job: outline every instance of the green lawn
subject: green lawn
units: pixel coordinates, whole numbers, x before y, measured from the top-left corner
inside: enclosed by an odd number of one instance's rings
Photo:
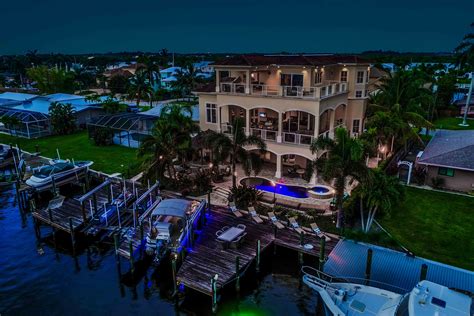
[[[434,126],[435,124],[436,128],[442,129],[455,130],[470,130],[474,129],[474,120],[470,119],[466,120],[469,125],[468,127],[464,127],[457,125],[461,123],[462,123],[462,118],[448,117],[444,117],[446,118],[441,118],[434,121]]]
[[[126,173],[129,166],[133,168],[139,163],[136,156],[137,150],[117,145],[100,147],[94,145],[92,140],[89,139],[86,131],[82,131],[71,135],[56,136],[52,136],[36,139],[29,139],[14,137],[4,134],[0,134],[0,143],[8,144],[12,143],[17,144],[23,149],[30,152],[36,152],[35,146],[38,144],[41,155],[51,158],[57,158],[56,149],[58,148],[62,159],[89,160],[94,161],[93,169],[107,173],[124,172]]]
[[[401,207],[393,211],[390,217],[380,221],[381,225],[391,233],[400,243],[419,256],[468,269],[474,271],[474,198],[414,188],[407,188],[406,199]]]

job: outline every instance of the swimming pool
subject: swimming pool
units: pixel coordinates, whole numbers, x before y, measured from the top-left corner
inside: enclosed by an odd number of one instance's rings
[[[312,188],[308,188],[303,186],[291,185],[276,182],[274,183],[268,179],[257,177],[248,177],[241,180],[240,183],[245,185],[250,186],[262,191],[283,195],[295,198],[306,198],[310,197],[317,198],[329,198],[333,196],[334,192],[332,188],[322,185],[316,185]]]

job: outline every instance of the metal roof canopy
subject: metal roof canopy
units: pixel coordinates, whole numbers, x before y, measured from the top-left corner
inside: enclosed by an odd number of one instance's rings
[[[116,114],[101,116],[96,120],[87,125],[99,127],[106,127],[114,129],[118,129],[128,131],[144,130],[138,126],[140,122],[145,122],[145,130],[151,130],[152,127],[157,118],[156,116],[140,114],[136,113],[120,113]]]
[[[352,282],[351,278],[357,278],[363,280],[365,276],[367,253],[368,249],[372,249],[373,253],[370,279],[384,284],[375,283],[374,286],[378,287],[391,291],[401,293],[400,289],[404,289],[409,292],[420,280],[421,265],[425,263],[428,267],[426,278],[428,280],[447,287],[474,293],[474,272],[437,262],[418,257],[413,257],[409,256],[404,253],[370,244],[360,243],[348,240],[341,240],[336,246],[330,254],[327,261],[324,266],[324,272],[336,277],[349,279]]]
[[[45,114],[38,112],[34,112],[14,109],[10,109],[0,108],[0,117],[13,117],[19,120],[20,122],[25,123],[30,123],[47,121],[49,120],[49,116]]]
[[[159,215],[168,216],[172,216],[176,217],[185,218],[188,210],[191,204],[191,202],[187,200],[181,199],[165,199],[159,203],[155,209],[152,213],[152,216],[161,216]]]

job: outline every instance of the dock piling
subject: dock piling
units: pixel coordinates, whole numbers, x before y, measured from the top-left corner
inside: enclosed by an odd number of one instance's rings
[[[426,280],[427,275],[428,267],[424,262],[421,267],[420,277],[420,281]]]
[[[257,242],[256,259],[256,272],[258,273],[260,269],[260,258],[261,246],[261,242],[259,239]]]
[[[319,270],[322,271],[323,271],[325,260],[325,239],[324,237],[320,239],[320,247],[319,264]]]
[[[365,276],[366,280],[366,285],[369,285],[370,281],[371,273],[371,268],[372,262],[373,250],[372,249],[368,249],[367,251],[366,268]]]
[[[236,282],[235,286],[236,288],[236,292],[239,293],[240,291],[240,258],[238,255],[236,258]]]
[[[172,269],[173,288],[172,298],[173,297],[177,294],[177,255],[178,254],[174,253],[172,255],[171,265]]]
[[[212,312],[215,313],[217,312],[217,284],[218,274],[217,274],[212,278],[211,278],[212,304]]]
[[[130,259],[129,257],[130,262],[130,266],[132,277],[134,274],[134,264],[133,251],[133,247],[132,240],[130,240],[129,243],[129,251]]]
[[[74,235],[73,222],[71,216],[69,219],[69,226],[71,235],[71,239],[72,247],[73,257],[77,256],[76,255],[75,248],[75,239]]]

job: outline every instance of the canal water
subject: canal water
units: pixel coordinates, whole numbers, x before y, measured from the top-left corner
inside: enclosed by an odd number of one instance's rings
[[[168,299],[167,291],[161,288],[162,278],[160,272],[149,270],[135,287],[125,286],[119,282],[115,258],[112,245],[103,244],[90,246],[79,254],[76,261],[68,253],[67,247],[68,235],[58,237],[57,251],[50,239],[38,244],[34,231],[31,216],[27,214],[27,221],[23,224],[15,200],[14,190],[0,191],[0,315],[172,315],[210,315],[211,305],[209,297],[187,292],[185,300],[178,307]],[[242,280],[242,290],[238,299],[232,290],[229,295],[223,294],[217,315],[314,315],[316,308],[316,295],[299,282],[296,253],[286,253],[282,250],[271,260],[266,260],[265,272],[260,278],[248,277]],[[128,262],[122,261],[122,273],[129,269]],[[50,234],[50,229],[45,227],[42,234],[46,235]],[[61,245],[60,239],[66,239],[65,245]]]

